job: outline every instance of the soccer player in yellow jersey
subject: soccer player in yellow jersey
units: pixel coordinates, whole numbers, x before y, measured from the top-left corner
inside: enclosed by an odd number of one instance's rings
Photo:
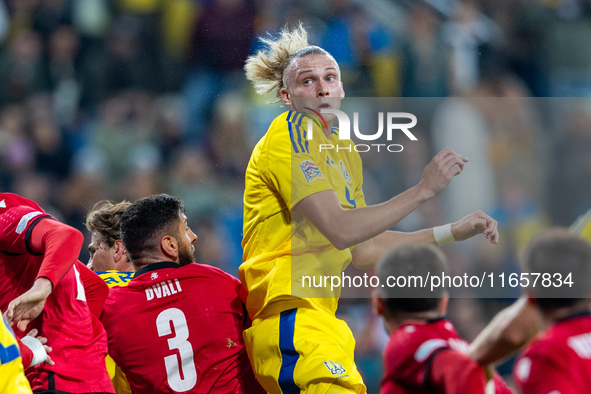
[[[371,268],[384,252],[399,244],[419,242],[440,244],[455,240],[463,240],[483,232],[492,243],[498,243],[497,222],[479,210],[453,224],[411,233],[388,231],[393,225],[444,189],[454,176],[461,172],[467,159],[447,148],[438,154],[424,170],[423,179],[418,185],[382,204],[366,207],[362,190],[362,163],[358,153],[348,149],[354,142],[339,139],[330,114],[325,116],[326,126],[313,122],[313,138],[308,139],[305,131],[310,113],[325,108],[339,109],[344,92],[338,64],[328,52],[316,46],[308,46],[306,31],[301,26],[291,31],[286,29],[276,38],[261,39],[267,48],[250,57],[245,65],[246,75],[259,93],[275,92],[278,101],[289,109],[276,118],[254,149],[246,172],[244,204],[243,262],[239,271],[241,281],[248,288],[247,309],[254,323],[244,334],[252,366],[259,381],[269,393],[366,393],[366,388],[353,360],[354,339],[347,325],[335,317],[340,289],[318,292],[301,286],[301,276],[340,275],[350,262],[361,268]],[[342,148],[320,151],[320,144],[338,145]]]
[[[17,341],[12,331],[3,316],[0,320],[0,393],[23,394],[31,394],[32,392],[28,381],[25,376]],[[1,310],[0,315],[2,315]]]
[[[134,273],[133,266],[129,260],[120,237],[120,232],[119,228],[121,217],[132,203],[125,201],[115,204],[108,201],[99,201],[87,215],[86,226],[91,235],[91,242],[89,246],[90,257],[88,266],[100,276],[110,288],[114,286],[125,286],[132,280]],[[123,372],[115,364],[111,357],[107,356],[106,360],[108,372],[115,390],[116,394],[131,394],[131,389]]]

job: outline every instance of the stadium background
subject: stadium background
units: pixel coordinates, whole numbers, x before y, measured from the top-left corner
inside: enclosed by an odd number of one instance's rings
[[[57,218],[83,231],[86,212],[100,199],[133,200],[153,193],[166,192],[184,199],[190,224],[197,234],[196,255],[198,262],[215,265],[235,275],[241,260],[243,174],[252,148],[281,108],[266,104],[266,98],[255,96],[241,71],[246,57],[258,48],[256,36],[302,20],[311,33],[311,41],[329,50],[340,64],[347,96],[460,97],[514,97],[508,101],[472,107],[469,114],[482,122],[475,135],[484,142],[484,175],[479,178],[478,191],[485,199],[481,206],[500,222],[501,242],[497,248],[475,239],[464,245],[449,245],[444,248],[459,273],[476,266],[490,270],[516,272],[518,252],[536,230],[550,224],[569,225],[591,205],[591,102],[580,98],[574,106],[562,105],[560,128],[546,120],[554,105],[538,106],[532,97],[583,97],[591,94],[591,1],[584,0],[477,0],[473,1],[313,0],[10,0],[0,2],[0,188],[32,198]],[[423,168],[442,143],[435,126],[425,131],[408,154],[397,156],[389,171],[381,171],[380,162],[365,162],[365,192],[369,203],[386,199],[417,183]],[[375,392],[381,375],[381,351],[387,339],[378,319],[372,316],[369,301],[351,294],[340,302],[339,316],[348,321],[357,339],[356,360],[371,392]],[[498,309],[512,299],[474,300],[477,294],[467,293],[451,302],[449,315],[465,338],[472,339]],[[409,231],[457,219],[460,208],[450,194],[431,201],[397,227]],[[455,192],[471,193],[467,183]],[[87,261],[88,251],[83,248],[80,260]]]

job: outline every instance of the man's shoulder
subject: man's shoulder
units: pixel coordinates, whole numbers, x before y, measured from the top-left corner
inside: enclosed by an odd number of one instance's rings
[[[458,336],[451,322],[444,320],[428,324],[404,324],[393,332],[389,341],[386,352],[394,358],[411,358],[420,363],[425,361],[437,350],[443,348],[450,348],[461,352],[465,352],[468,346],[467,342]]]
[[[535,358],[550,358],[558,360],[566,360],[575,355],[587,359],[591,359],[591,316],[586,316],[582,317],[574,318],[554,325],[534,339],[527,347],[524,351],[522,357]]]

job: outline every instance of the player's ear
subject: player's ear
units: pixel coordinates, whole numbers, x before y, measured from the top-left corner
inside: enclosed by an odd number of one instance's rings
[[[125,255],[126,257],[124,245],[121,240],[116,240],[114,246],[115,251],[114,260],[116,264],[120,262]]]
[[[443,291],[441,301],[440,299],[439,307],[438,311],[440,316],[444,316],[446,314],[449,298],[449,294],[447,291]]]
[[[164,255],[166,257],[174,261],[176,261],[178,257],[179,247],[178,242],[175,237],[167,235],[161,239],[161,251]]]
[[[344,83],[340,82],[341,90],[341,98],[344,98],[345,97],[345,93],[343,84]]]
[[[291,106],[292,104],[291,95],[290,93],[286,88],[282,88],[280,91],[280,97],[282,102],[287,106]]]

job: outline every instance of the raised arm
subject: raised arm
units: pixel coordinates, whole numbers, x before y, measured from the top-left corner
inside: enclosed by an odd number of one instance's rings
[[[354,255],[353,263],[362,269],[372,267],[383,252],[397,245],[412,242],[435,242],[432,229],[423,230],[413,233],[386,231],[425,202],[439,194],[449,183],[453,177],[461,173],[467,158],[454,152],[450,148],[446,148],[433,158],[424,170],[421,182],[416,186],[382,204],[346,210],[342,208],[334,191],[326,190],[310,195],[299,202],[294,208],[310,221],[338,249],[344,249],[357,245],[353,250]],[[454,240],[462,240],[483,232],[494,243],[498,243],[498,234],[496,228],[496,222],[482,212],[477,212],[457,222],[451,228]]]
[[[329,190],[310,195],[298,203],[294,208],[301,213],[317,227],[331,242],[337,249],[345,249],[377,236],[390,228],[425,202],[436,196],[445,189],[453,177],[461,173],[467,158],[454,152],[449,148],[445,148],[433,158],[424,170],[421,182],[416,186],[382,204],[354,209],[346,210],[341,207],[334,191]]]
[[[397,246],[410,243],[428,243],[437,244],[434,235],[434,229],[430,228],[410,233],[399,232],[395,231],[387,231],[356,246],[352,249],[353,263],[357,268],[364,269],[373,267],[384,253]],[[482,233],[489,239],[491,243],[498,243],[498,232],[497,227],[499,223],[481,211],[477,211],[450,225],[451,231],[454,241],[461,241]]]
[[[499,312],[487,326],[482,331],[471,344],[469,350],[469,356],[474,360],[485,366],[500,360],[521,348],[541,330],[542,320],[540,313],[524,296],[513,304]]]

